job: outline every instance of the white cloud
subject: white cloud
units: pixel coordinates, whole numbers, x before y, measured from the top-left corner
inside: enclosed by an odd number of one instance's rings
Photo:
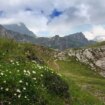
[[[0,24],[7,24],[11,23],[24,22],[28,28],[37,34],[42,34],[43,36],[43,33],[49,35],[59,34],[64,35],[69,34],[73,31],[71,30],[77,26],[85,24],[91,24],[92,26],[96,26],[89,32],[85,32],[86,37],[89,39],[93,39],[97,36],[100,35],[104,36],[104,29],[101,25],[101,24],[105,22],[104,20],[105,18],[105,0],[65,0],[7,0],[0,0],[0,10],[3,10],[4,12],[4,13],[3,17],[0,17]],[[52,20],[50,24],[47,24],[49,20],[49,16],[55,8],[59,11],[62,11],[63,13],[62,15],[53,19]],[[33,10],[31,11],[25,11],[26,8],[30,8]],[[100,26],[97,27],[97,25],[100,25]],[[40,12],[43,11],[43,13]]]
[[[87,39],[88,38],[90,40],[96,40],[100,41],[101,40],[105,40],[105,28],[102,26],[93,26],[93,27],[90,31],[84,32],[84,33]]]

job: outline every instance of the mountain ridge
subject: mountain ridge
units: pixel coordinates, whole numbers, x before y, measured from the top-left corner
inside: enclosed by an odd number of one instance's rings
[[[50,47],[57,49],[64,50],[70,48],[75,48],[87,46],[90,44],[96,43],[94,41],[90,41],[87,39],[86,38],[83,34],[82,32],[77,32],[79,33],[72,34],[62,37],[61,37],[58,35],[52,36],[54,37],[47,38],[41,37],[37,38],[36,43],[36,44],[40,44],[45,46]]]
[[[58,36],[60,35],[56,35],[54,36],[49,38],[47,37],[37,37],[26,34],[21,34],[17,32],[9,30],[8,30],[4,27],[1,25],[0,32],[0,34],[3,38],[3,36],[5,37],[14,39],[18,41],[29,42],[31,43],[40,45],[56,49],[63,50],[70,48],[78,48],[87,46],[96,42],[92,41],[90,41],[87,39],[86,38],[82,32],[77,33],[68,35],[63,37]]]
[[[9,30],[20,33],[20,34],[24,34],[29,35],[35,37],[37,36],[31,31],[27,28],[25,24],[21,22],[21,23],[14,24],[16,23],[12,24],[7,24],[3,25],[5,29],[6,28],[8,30]]]

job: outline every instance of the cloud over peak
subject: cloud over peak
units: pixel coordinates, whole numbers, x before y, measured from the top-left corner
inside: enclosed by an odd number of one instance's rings
[[[27,27],[38,35],[43,36],[52,36],[55,34],[59,34],[64,35],[69,34],[75,31],[76,32],[78,31],[77,27],[81,26],[85,28],[79,28],[79,31],[81,31],[85,33],[86,36],[88,33],[88,37],[86,38],[93,39],[100,34],[103,36],[104,36],[104,25],[103,25],[105,21],[105,0],[72,0],[74,1],[68,0],[70,1],[66,0],[7,0],[1,0],[0,3],[0,24],[5,24],[22,22],[26,24]],[[92,29],[88,29],[86,25],[93,27]],[[97,28],[98,26],[98,30]]]

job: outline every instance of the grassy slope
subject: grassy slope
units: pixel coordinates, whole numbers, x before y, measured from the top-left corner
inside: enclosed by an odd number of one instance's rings
[[[62,94],[66,85],[60,86],[63,82],[63,80],[57,74],[53,72],[43,64],[43,61],[44,59],[46,62],[48,55],[45,60],[45,55],[44,52],[41,56],[42,51],[46,51],[45,48],[32,45],[33,44],[23,43],[18,43],[12,40],[2,39],[0,39],[0,105],[24,105],[65,105],[65,100],[70,100],[62,96],[65,94]],[[52,76],[60,83],[57,83],[53,79],[49,78]],[[63,89],[62,93],[58,90],[60,89]],[[53,80],[51,81],[53,82],[49,83],[49,79]],[[36,63],[32,60],[35,60],[39,63]],[[48,53],[49,52],[51,51],[47,49]],[[41,63],[41,65],[37,64],[40,63]],[[54,87],[56,84],[56,88]],[[49,90],[53,89],[52,90],[52,91]]]
[[[90,46],[87,47],[92,47],[92,48],[96,47],[105,46],[105,41],[101,41],[103,42],[98,42]]]
[[[56,66],[55,63],[48,64],[53,68],[55,68],[55,70],[59,73],[60,73],[64,76],[70,87],[70,91],[72,100],[72,104],[75,105],[105,105],[105,78],[102,77],[97,73],[93,71],[86,65],[80,63],[71,58],[71,59],[68,60],[70,61],[56,61]],[[58,64],[59,68],[57,66]]]
[[[20,60],[22,62],[26,60],[27,60],[26,54],[27,55],[29,55],[29,58],[32,59],[39,59],[45,62],[52,68],[57,72],[63,75],[63,77],[68,83],[70,87],[71,101],[73,105],[105,105],[105,79],[100,76],[95,72],[91,70],[88,66],[80,63],[71,58],[70,57],[69,61],[55,61],[53,57],[53,55],[55,52],[53,50],[49,49],[39,46],[37,46],[29,44],[20,44],[14,43],[11,41],[4,43],[5,41],[0,40],[0,45],[4,45],[0,47],[3,50],[0,50],[0,59],[4,60],[8,62],[10,59],[10,58],[16,61],[16,60]],[[50,103],[50,105],[64,105],[64,101],[58,97],[59,98],[55,97],[55,99],[51,94],[50,96],[47,93],[46,98],[48,98],[49,96]],[[5,56],[3,58],[3,55],[7,55]],[[37,58],[33,58],[35,57],[33,56],[37,57]],[[53,101],[54,100],[56,101]]]

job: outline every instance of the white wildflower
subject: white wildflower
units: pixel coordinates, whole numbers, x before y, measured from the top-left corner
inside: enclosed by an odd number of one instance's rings
[[[30,72],[30,71],[27,71],[28,75],[32,74]]]
[[[9,91],[9,88],[4,89],[7,91]]]
[[[10,74],[13,72],[9,71]]]
[[[1,54],[4,56],[5,54],[6,53]]]
[[[28,86],[28,82],[26,82],[27,87]]]
[[[6,83],[6,81],[2,81],[5,83]]]
[[[36,61],[34,60],[31,61],[34,63],[36,63]]]
[[[16,63],[12,62],[13,65]]]
[[[19,94],[18,97],[19,99],[21,96],[21,94]]]
[[[6,71],[8,72],[8,68]]]
[[[14,93],[14,97],[15,96],[18,94]]]
[[[36,72],[34,71],[31,72],[34,74],[36,74]]]
[[[42,77],[43,77],[43,74],[39,75]]]
[[[27,96],[23,97],[26,98],[27,98]]]
[[[19,72],[19,70],[16,71]]]
[[[11,63],[13,63],[13,60],[10,60]]]
[[[23,87],[23,90],[26,90],[26,87]]]
[[[2,71],[1,73],[2,77],[4,74]]]
[[[21,93],[20,89],[17,89],[16,92]]]
[[[3,87],[0,88],[2,91],[3,89]]]
[[[24,81],[20,80],[19,83],[22,83]]]
[[[62,76],[60,73],[57,75],[61,77]]]
[[[11,104],[11,102],[8,102],[8,104]]]
[[[23,72],[26,73],[27,71],[26,72],[25,68]]]
[[[33,80],[36,80],[36,78],[33,78]]]
[[[17,60],[16,64],[19,66],[19,62]]]

